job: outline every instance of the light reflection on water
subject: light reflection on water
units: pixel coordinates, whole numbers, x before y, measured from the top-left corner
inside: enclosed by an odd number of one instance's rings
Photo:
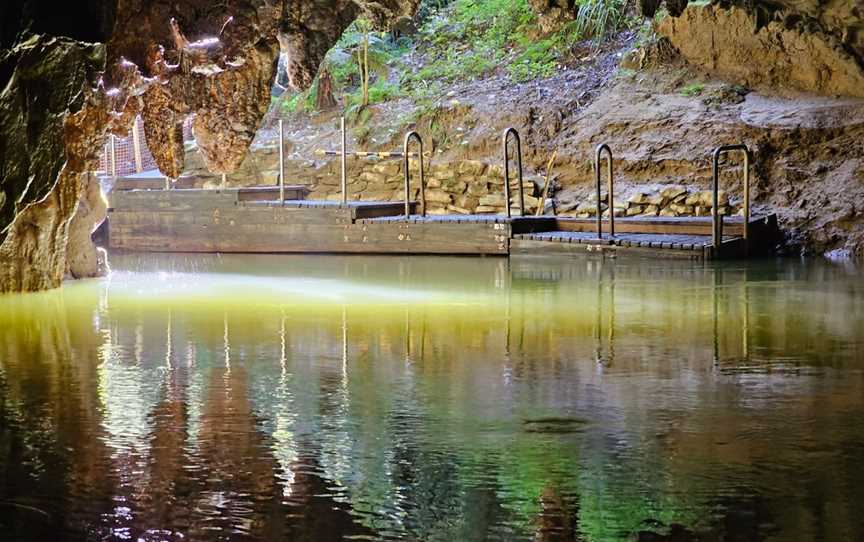
[[[688,263],[523,259],[127,255],[114,257],[111,278],[67,284],[62,291],[0,298],[0,527],[7,539],[268,540],[353,538],[429,540],[522,539],[621,539],[864,540],[864,415],[864,280],[860,271],[813,263],[780,262],[719,266]]]

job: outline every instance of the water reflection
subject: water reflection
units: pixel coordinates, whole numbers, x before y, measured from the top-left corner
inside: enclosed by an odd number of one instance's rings
[[[59,292],[0,298],[0,531],[11,540],[74,539],[197,540],[374,539],[472,540],[863,539],[864,471],[856,465],[864,453],[864,363],[857,354],[864,345],[864,283],[858,270],[808,263],[770,262],[743,267],[529,258],[518,259],[132,256],[114,259],[117,270],[108,280],[76,283]]]

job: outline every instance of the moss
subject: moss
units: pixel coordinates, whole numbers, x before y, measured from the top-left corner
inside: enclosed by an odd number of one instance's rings
[[[693,97],[701,95],[705,88],[704,84],[700,82],[695,82],[684,86],[681,90],[681,94],[688,97]]]

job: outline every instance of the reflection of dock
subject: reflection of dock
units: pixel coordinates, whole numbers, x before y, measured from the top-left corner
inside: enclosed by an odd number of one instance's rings
[[[154,190],[114,190],[110,196],[109,247],[116,249],[163,252],[464,254],[486,255],[576,253],[705,259],[717,257],[711,238],[712,228],[711,218],[634,218],[617,220],[614,238],[607,232],[599,238],[593,221],[550,216],[454,215],[404,217],[404,202],[347,202],[305,200],[306,190],[301,186],[284,186],[286,201],[279,201],[279,187],[233,188],[217,190],[195,189]],[[725,221],[722,256],[743,256],[743,219],[735,217]],[[750,219],[750,248],[757,247],[776,233],[776,218],[772,216]]]

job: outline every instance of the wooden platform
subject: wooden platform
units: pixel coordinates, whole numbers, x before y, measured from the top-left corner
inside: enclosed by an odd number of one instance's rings
[[[596,233],[563,231],[553,231],[530,234],[517,234],[511,241],[511,254],[552,253],[603,253],[611,255],[626,254],[638,255],[661,254],[666,258],[709,259],[714,258],[712,236],[683,234],[629,233],[616,233],[614,238],[598,238]],[[724,244],[727,251],[732,250],[734,245],[739,242],[739,238],[732,236],[724,236]]]
[[[499,215],[456,215],[404,216],[404,202],[348,202],[305,200],[305,186],[292,186],[285,189],[292,198],[283,202],[278,201],[278,187],[238,188],[219,190],[188,189],[172,190],[117,190],[109,196],[109,248],[140,251],[183,252],[450,254],[496,255],[557,253],[564,254],[626,255],[701,259],[746,256],[743,240],[743,221],[737,217],[727,219],[722,247],[718,250],[711,244],[711,218],[622,218],[616,220],[616,236],[611,240],[607,233],[598,239],[594,220],[545,216],[507,217]],[[776,217],[770,216],[751,220],[751,249],[767,239],[776,228]]]

